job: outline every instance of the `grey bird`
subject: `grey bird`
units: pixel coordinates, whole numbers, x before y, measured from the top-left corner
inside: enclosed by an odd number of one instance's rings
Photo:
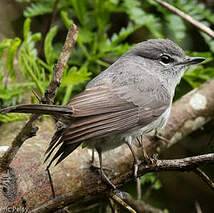
[[[6,108],[0,111],[1,113],[14,112],[50,114],[58,118],[57,129],[52,139],[46,152],[46,160],[49,159],[54,150],[59,148],[49,163],[48,169],[53,161],[58,158],[56,164],[60,163],[82,143],[84,148],[86,147],[97,150],[100,164],[101,178],[115,189],[115,185],[111,182],[104,172],[102,165],[102,153],[115,148],[125,143],[129,146],[134,158],[134,174],[137,175],[137,170],[138,160],[134,153],[131,144],[132,139],[149,132],[153,130],[157,130],[164,127],[170,114],[170,110],[176,86],[179,83],[184,72],[189,65],[200,63],[206,58],[198,57],[188,57],[181,48],[171,41],[167,39],[152,39],[139,43],[123,55],[114,63],[108,68],[88,83],[86,89],[70,101],[67,106],[45,105],[39,104],[19,105]]]

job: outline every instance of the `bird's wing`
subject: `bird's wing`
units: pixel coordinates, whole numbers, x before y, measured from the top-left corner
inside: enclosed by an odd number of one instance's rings
[[[82,93],[73,98],[68,105],[72,107],[73,111],[72,117],[75,118],[71,125],[63,132],[59,141],[51,142],[48,151],[52,152],[56,147],[62,143],[62,145],[53,158],[52,161],[56,159],[60,154],[61,156],[57,163],[61,162],[68,155],[83,141],[90,139],[107,136],[109,135],[123,133],[138,126],[142,127],[156,119],[167,109],[170,103],[169,98],[161,98],[162,94],[157,95],[154,91],[146,90],[143,92],[134,90],[134,88],[125,86],[123,87],[113,89],[106,85],[102,85],[93,88],[87,89]]]

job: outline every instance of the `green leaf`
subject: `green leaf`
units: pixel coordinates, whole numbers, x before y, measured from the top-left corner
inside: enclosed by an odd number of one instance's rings
[[[214,53],[214,42],[213,38],[210,37],[210,36],[203,32],[200,32],[200,33],[206,42],[209,46],[210,50]]]
[[[23,15],[24,13],[24,16],[28,18],[35,17],[35,16],[47,14],[52,12],[53,5],[54,1],[51,1],[47,2],[36,2],[31,4],[25,9]]]
[[[73,85],[81,83],[87,80],[89,80],[89,76],[91,75],[90,71],[89,73],[87,67],[84,67],[79,70],[78,71],[76,67],[73,67],[68,70],[66,70],[63,74],[62,82],[61,85],[64,86],[69,86],[71,84]]]
[[[153,185],[152,188],[156,190],[160,190],[158,189],[162,188],[162,182],[161,184],[160,180],[156,180]]]
[[[85,81],[89,80],[89,78],[91,74],[88,70],[86,66],[84,66],[79,70],[78,71],[76,67],[69,68],[71,69],[65,71],[63,74],[62,82],[61,85],[62,87],[66,87],[66,92],[62,102],[63,105],[67,104],[71,96],[72,90],[74,86],[84,82]]]
[[[119,2],[119,0],[109,0],[110,2],[117,5]]]
[[[111,46],[115,46],[119,44],[117,43],[119,43],[126,39],[129,35],[135,31],[138,27],[135,26],[131,23],[129,23],[127,27],[128,28],[121,28],[120,32],[118,34],[114,33],[111,38],[110,40],[110,44]]]
[[[54,63],[56,59],[54,52],[54,48],[53,47],[52,42],[56,34],[57,34],[58,28],[59,27],[55,26],[51,28],[47,35],[45,39],[44,46],[45,57],[48,64],[50,65]]]
[[[11,73],[12,69],[13,71],[13,66],[15,54],[21,42],[20,38],[16,37],[18,38],[13,39],[13,40],[8,50],[6,62],[6,66],[9,73]]]
[[[82,25],[85,25],[86,21],[86,3],[85,1],[77,0],[71,0],[73,7],[75,11],[76,15],[78,18],[78,19]]]
[[[33,1],[31,0],[15,0],[18,2],[23,2],[21,3],[25,2],[23,3],[29,3]]]
[[[162,186],[162,182],[161,184],[160,180],[157,179],[155,174],[153,173],[148,173],[144,175],[141,177],[141,183],[144,184],[151,184],[153,189],[155,190],[159,190]]]
[[[79,39],[80,39],[82,43],[88,43],[92,42],[94,34],[95,33],[93,33],[89,30],[85,28],[79,28],[78,40]]]
[[[25,114],[14,113],[5,115],[0,114],[0,122],[6,123],[8,122],[23,121],[28,119],[29,117],[29,115]]]
[[[154,173],[148,173],[144,175],[141,177],[141,183],[144,184],[149,183],[153,183],[154,182],[156,178]]]
[[[183,18],[182,20],[179,16],[172,14],[171,14],[167,16],[167,20],[169,24],[168,25],[169,28],[174,35],[177,41],[183,40],[185,38],[186,32],[186,27],[184,23]]]
[[[4,39],[4,40],[0,42],[0,59],[1,59],[4,53],[5,49],[11,46],[12,40],[13,39]]]
[[[158,38],[163,37],[161,33],[160,34],[161,29],[160,20],[152,14],[148,14],[142,9],[140,1],[136,0],[124,0],[124,4],[125,10],[129,16],[129,17],[138,27],[142,26],[146,26],[151,32],[154,36]]]
[[[68,12],[66,11],[61,11],[61,14],[60,12],[62,20],[64,23],[67,29],[69,29],[72,24],[74,23],[72,19],[69,19],[68,14]]]
[[[28,36],[28,34],[31,34],[30,30],[31,20],[30,18],[27,18],[24,23],[23,30],[23,34],[24,40],[27,40]]]

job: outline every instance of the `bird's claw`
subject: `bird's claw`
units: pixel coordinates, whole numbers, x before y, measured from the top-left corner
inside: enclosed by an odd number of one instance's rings
[[[140,160],[136,160],[138,161],[134,162],[134,177],[137,178],[138,168],[141,162]]]

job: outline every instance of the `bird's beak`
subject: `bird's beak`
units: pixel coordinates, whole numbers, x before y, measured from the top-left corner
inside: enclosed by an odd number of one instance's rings
[[[187,66],[200,63],[204,61],[206,59],[202,57],[190,57],[186,58],[183,62],[180,62],[176,65],[187,65]]]
[[[186,64],[190,65],[195,64],[197,64],[202,62],[206,59],[202,57],[190,57],[186,62]]]

